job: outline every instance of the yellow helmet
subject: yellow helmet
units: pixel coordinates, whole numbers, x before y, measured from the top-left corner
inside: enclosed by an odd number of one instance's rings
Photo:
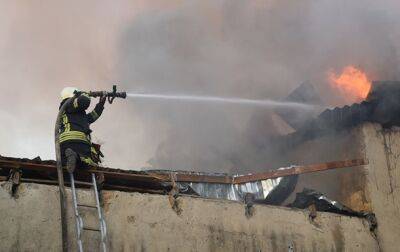
[[[61,96],[62,100],[73,97],[75,91],[79,91],[80,90],[74,87],[65,87],[61,92]]]

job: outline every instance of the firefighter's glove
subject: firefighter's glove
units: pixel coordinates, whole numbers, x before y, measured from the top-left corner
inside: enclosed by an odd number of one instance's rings
[[[103,95],[100,97],[99,104],[101,104],[103,107],[105,103],[107,98],[107,92],[103,92]]]

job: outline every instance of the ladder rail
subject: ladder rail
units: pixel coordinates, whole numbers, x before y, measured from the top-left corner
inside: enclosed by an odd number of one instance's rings
[[[100,232],[101,236],[101,242],[100,251],[107,252],[107,234],[106,223],[103,216],[102,210],[100,205],[99,194],[95,175],[96,174],[92,173],[92,190],[93,188],[96,204],[96,206],[93,206],[85,204],[79,204],[78,202],[77,191],[75,185],[75,181],[73,173],[70,173],[71,188],[75,220],[76,224],[76,228],[77,246],[79,252],[83,252],[83,248],[82,235],[84,230],[88,230]],[[97,210],[99,225],[99,229],[89,228],[85,228],[83,219],[79,212],[79,207],[85,207],[92,208]]]
[[[105,252],[107,251],[106,246],[106,237],[107,233],[106,224],[103,216],[101,207],[100,205],[99,196],[96,179],[94,173],[92,173],[92,180],[94,192],[95,194],[96,204],[98,215],[100,225],[101,237],[101,241],[103,249],[103,252]]]
[[[83,220],[79,213],[78,207],[76,190],[75,186],[75,182],[74,178],[73,173],[70,173],[71,186],[73,203],[74,212],[76,224],[77,240],[78,250],[79,252],[83,252],[82,236],[83,226]]]

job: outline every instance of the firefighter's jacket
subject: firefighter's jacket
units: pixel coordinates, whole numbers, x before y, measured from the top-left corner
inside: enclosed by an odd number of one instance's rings
[[[85,110],[89,107],[90,103],[90,97],[84,93],[74,99],[67,107],[64,112],[62,116],[62,121],[60,129],[60,143],[73,142],[85,143],[91,146],[90,132],[91,134],[90,124],[94,122],[99,118],[103,111],[104,107],[104,103],[98,103],[95,107],[93,111],[87,114]],[[61,103],[60,108],[63,104],[68,99],[66,99]]]

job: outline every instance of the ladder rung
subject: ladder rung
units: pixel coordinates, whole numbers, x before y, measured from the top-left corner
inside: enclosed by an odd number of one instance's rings
[[[84,204],[77,204],[78,207],[82,207],[93,208],[97,209],[97,206],[90,205]]]
[[[89,187],[92,187],[92,183],[91,182],[81,181],[75,180],[74,183],[80,185],[85,185]],[[67,184],[71,183],[69,182],[70,183],[65,183]]]
[[[101,230],[96,228],[87,227],[83,227],[83,231],[84,230],[92,231],[101,232]]]

